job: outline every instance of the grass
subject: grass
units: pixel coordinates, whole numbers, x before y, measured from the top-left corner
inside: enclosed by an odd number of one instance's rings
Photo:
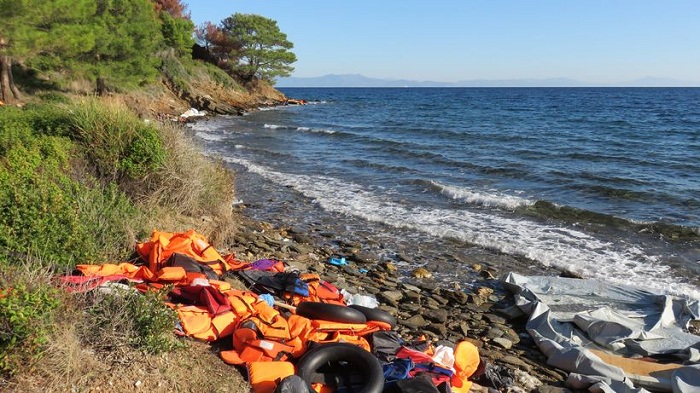
[[[162,302],[161,295],[143,296],[129,292],[116,295],[71,295],[57,287],[55,278],[69,272],[76,263],[126,261],[138,240],[144,240],[154,227],[175,231],[195,228],[215,243],[224,241],[231,228],[231,204],[234,199],[233,176],[222,164],[206,158],[192,138],[179,125],[148,123],[115,99],[84,98],[77,102],[68,102],[55,96],[46,96],[44,105],[28,105],[23,109],[0,107],[0,324],[0,392],[132,391],[138,388],[153,391],[243,391],[247,388],[240,374],[222,362],[207,345],[175,338],[172,333],[174,315]]]

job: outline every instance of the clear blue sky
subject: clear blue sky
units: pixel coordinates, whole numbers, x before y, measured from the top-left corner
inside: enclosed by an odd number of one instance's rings
[[[464,0],[354,0],[350,1],[320,0],[184,0],[196,25],[208,21],[217,23],[236,12],[261,15],[277,21],[280,28],[294,44],[293,52],[297,55],[293,77],[311,77],[332,74],[361,74],[374,78],[442,81],[449,82],[479,79],[569,78],[590,83],[614,83],[649,77],[655,77],[700,82],[700,0],[482,0],[478,1]]]

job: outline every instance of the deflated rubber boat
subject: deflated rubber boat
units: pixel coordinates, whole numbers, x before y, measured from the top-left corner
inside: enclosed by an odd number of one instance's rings
[[[597,280],[578,279],[555,277],[529,277],[510,272],[500,280],[514,296],[518,308],[513,313],[521,312],[528,316],[527,331],[547,358],[550,365],[570,372],[567,383],[571,388],[605,392],[636,392],[659,391],[688,393],[700,391],[700,336],[688,333],[689,322],[700,318],[699,302],[655,293],[628,286],[614,285]]]

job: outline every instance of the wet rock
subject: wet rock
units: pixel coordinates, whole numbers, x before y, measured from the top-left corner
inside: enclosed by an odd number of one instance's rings
[[[417,286],[406,283],[401,283],[401,288],[406,290],[408,291],[412,291],[418,293],[422,292],[420,291],[422,290],[418,287]]]
[[[377,255],[373,253],[365,251],[355,252],[351,257],[351,259],[355,262],[361,264],[368,264],[374,262],[375,262],[379,259]]]
[[[407,255],[401,252],[399,252],[395,254],[395,255],[398,260],[404,262],[412,262],[412,259]]]
[[[459,290],[454,290],[456,291],[448,291],[445,293],[445,297],[452,302],[454,302],[458,304],[465,304],[469,301],[469,297],[463,292]]]
[[[423,291],[430,292],[432,293],[438,289],[438,286],[436,282],[428,280],[417,280],[413,279],[415,280],[410,280],[407,282],[419,288]]]
[[[441,305],[447,305],[449,302],[450,301],[441,296],[434,293],[431,296],[431,298]]]
[[[384,262],[380,262],[377,266],[379,270],[395,275],[398,271],[398,270],[397,266],[393,263],[389,261],[382,261]]]

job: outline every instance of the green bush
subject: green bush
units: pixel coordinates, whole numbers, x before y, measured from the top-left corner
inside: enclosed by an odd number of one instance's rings
[[[72,134],[70,112],[59,108],[37,107],[24,110],[10,108],[0,111],[0,208],[0,261],[7,261],[8,253],[34,254],[52,260],[60,268],[70,269],[76,263],[104,261],[109,258],[124,258],[132,236],[129,226],[142,214],[116,185],[93,180],[86,176],[74,179],[76,161],[85,161],[75,157],[76,144],[67,137]],[[127,154],[122,163],[125,173],[134,174],[152,162],[134,154],[148,155],[155,139],[152,130],[136,140],[146,142]]]
[[[49,339],[51,323],[56,309],[61,304],[56,290],[48,285],[35,285],[19,282],[12,283],[12,279],[6,272],[0,276],[0,372],[6,376],[10,376],[25,366],[37,360],[42,354]]]
[[[108,182],[115,181],[122,183],[140,180],[147,175],[161,168],[166,158],[166,151],[157,129],[145,123],[125,107],[104,105],[95,100],[90,100],[75,107],[72,111],[71,121],[79,142],[83,145],[85,154],[100,178]]]
[[[110,352],[124,343],[128,343],[131,347],[155,354],[166,352],[178,348],[184,345],[174,336],[173,331],[178,320],[175,312],[163,303],[169,287],[160,291],[150,291],[144,294],[132,289],[115,289],[111,294],[97,294],[88,310],[88,316],[83,327],[85,331],[84,337],[89,344],[98,350]]]
[[[180,94],[185,93],[189,93],[191,87],[188,81],[192,79],[192,78],[188,71],[180,60],[171,53],[165,53],[160,55],[162,56],[161,70],[166,79],[170,82],[171,86],[175,88]]]

